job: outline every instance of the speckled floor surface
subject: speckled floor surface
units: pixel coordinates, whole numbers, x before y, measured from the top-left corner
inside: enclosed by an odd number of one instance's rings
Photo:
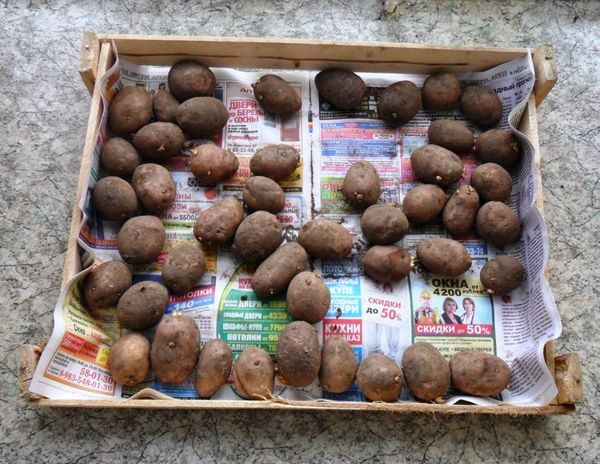
[[[54,2],[1,0],[0,5],[0,135],[0,300],[2,304],[0,339],[0,462],[92,463],[135,462],[325,462],[333,464],[351,462],[597,462],[600,458],[600,427],[598,407],[600,301],[596,285],[599,281],[600,203],[600,2],[519,1],[503,2],[447,2],[389,1],[307,0],[297,2],[225,1],[122,1]],[[409,416],[382,414],[239,412],[53,410],[32,408],[17,398],[16,349],[23,343],[48,339],[52,326],[52,309],[58,295],[80,155],[82,151],[90,99],[77,73],[80,40],[84,31],[136,33],[256,36],[433,43],[453,45],[530,46],[551,42],[556,48],[559,82],[540,108],[540,138],[543,160],[545,210],[551,245],[549,276],[563,318],[564,332],[556,347],[561,351],[580,352],[584,363],[586,400],[574,415],[544,418]]]

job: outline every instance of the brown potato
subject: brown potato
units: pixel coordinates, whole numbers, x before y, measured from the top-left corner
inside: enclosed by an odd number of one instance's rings
[[[475,189],[469,185],[462,185],[449,198],[444,208],[442,218],[444,226],[449,233],[453,236],[463,237],[468,234],[473,229],[480,204],[478,195]]]
[[[342,335],[331,335],[323,344],[321,355],[321,366],[319,372],[319,380],[323,390],[335,393],[341,393],[347,390],[354,382],[358,366],[358,361],[350,344]]]
[[[221,101],[212,97],[196,97],[185,101],[178,108],[176,112],[176,117],[177,123],[181,128],[185,132],[190,136],[196,138],[204,138],[214,136],[220,133],[227,123],[229,116],[227,109]]]
[[[151,214],[158,215],[169,209],[174,204],[176,193],[176,185],[170,173],[167,169],[160,165],[152,163],[147,163],[139,166],[134,171],[131,182],[132,186],[145,209]]]
[[[111,348],[107,363],[114,381],[118,384],[129,386],[133,386],[138,384],[145,380],[150,369],[150,352],[151,344],[143,335],[134,333],[121,336]]]
[[[144,126],[149,123],[152,116],[152,99],[146,90],[143,87],[129,86],[121,89],[113,99],[110,105],[108,115],[108,124],[112,132],[121,135],[128,135],[137,131]]]
[[[479,209],[476,220],[476,228],[479,236],[497,246],[502,246],[514,243],[518,241],[520,234],[520,222],[517,216],[511,208],[504,203],[492,201],[485,204]]]
[[[311,256],[324,259],[341,259],[348,256],[352,249],[353,243],[351,234],[341,225],[329,220],[319,219],[308,221],[299,231],[298,241]]]
[[[227,382],[232,366],[232,352],[227,343],[219,339],[213,339],[205,343],[199,357],[195,381],[195,388],[200,397],[205,398],[211,397],[219,391]]]
[[[405,381],[412,394],[417,398],[428,401],[437,400],[445,395],[450,385],[450,370],[448,362],[444,359],[443,355],[430,343],[422,342],[415,342],[405,350],[402,360],[402,368]]]
[[[171,67],[168,76],[168,84],[170,92],[181,102],[195,97],[208,96],[213,96],[215,84],[215,77],[212,71],[201,63],[191,60],[184,60],[178,62]]]
[[[203,251],[196,245],[189,243],[184,243],[177,246],[171,250],[162,265],[162,279],[165,285],[172,293],[180,295],[188,292],[193,289],[204,274],[206,270],[206,261]]]
[[[525,271],[523,266],[519,260],[511,256],[499,255],[487,262],[480,271],[480,279],[482,283],[487,289],[488,293],[502,295],[509,293],[520,286],[523,280]]]
[[[444,276],[452,277],[456,277],[465,272],[471,267],[472,262],[467,250],[460,242],[445,238],[432,238],[421,241],[417,247],[417,256],[422,266],[430,272]]]
[[[502,116],[502,102],[493,90],[484,87],[476,86],[467,86],[463,91],[460,102],[461,108],[466,117],[471,121],[480,127],[485,128],[493,127],[498,124]]]
[[[407,219],[403,212],[398,208],[390,204],[376,204],[367,208],[361,217],[360,223],[363,234],[371,244],[386,245],[391,244],[400,240],[408,233],[409,224]]]
[[[215,184],[231,177],[237,170],[239,166],[239,160],[231,151],[225,150],[214,144],[204,144],[194,147],[191,151],[192,155],[189,162],[190,168],[196,179],[203,184]]]
[[[267,177],[261,176],[254,176],[248,178],[244,186],[243,194],[243,198],[250,210],[254,211],[263,210],[275,214],[281,211],[285,205],[285,195],[281,187],[274,181]]]
[[[482,162],[486,163],[490,162],[495,163],[507,169],[515,165],[518,161],[520,157],[519,148],[517,140],[513,133],[507,130],[499,130],[493,129],[485,132],[478,136],[475,144],[478,157]]]
[[[148,280],[137,283],[128,289],[120,298],[117,307],[117,317],[121,327],[138,331],[143,331],[149,329],[159,323],[167,307],[169,296],[167,288],[157,282]]]
[[[83,288],[83,295],[89,309],[93,312],[98,309],[113,307],[117,304],[121,296],[132,284],[132,275],[126,264],[117,260],[103,263],[93,268],[91,272],[85,277]]]
[[[378,104],[378,114],[380,118],[397,127],[401,126],[412,120],[419,110],[421,106],[421,92],[411,81],[400,81],[390,85],[381,93]]]
[[[263,76],[256,82],[252,85],[255,97],[258,102],[263,109],[268,112],[277,114],[286,115],[299,111],[301,107],[301,101],[300,96],[289,83],[277,75],[272,74],[268,74]]]
[[[447,149],[453,152],[462,154],[470,152],[475,144],[475,138],[472,129],[468,128],[464,123],[455,120],[441,119],[432,122],[429,126],[428,131],[428,136],[429,142]]]
[[[395,245],[388,245],[384,246],[376,245],[368,249],[362,261],[364,271],[367,275],[375,280],[386,283],[390,283],[399,281],[405,278],[411,272],[411,258],[409,253],[402,247]]]
[[[244,212],[241,203],[234,198],[225,198],[199,214],[193,230],[194,235],[198,241],[209,246],[224,245],[231,242],[238,227],[244,218]]]
[[[112,138],[106,142],[102,150],[100,160],[102,166],[109,175],[116,176],[126,179],[130,178],[134,170],[141,162],[140,157],[135,148],[127,140],[120,138]]]
[[[380,195],[381,189],[381,183],[379,175],[373,165],[369,161],[361,160],[354,163],[349,169],[346,174],[343,182],[342,191],[347,202],[355,208],[363,209],[376,203]]]
[[[299,273],[303,271],[308,262],[308,255],[302,246],[295,242],[290,242],[278,248],[264,261],[257,268],[252,278],[252,290],[261,298],[269,298],[280,293],[285,291],[293,278]]]
[[[147,160],[159,162],[164,162],[181,151],[185,142],[185,136],[179,127],[175,124],[167,122],[155,122],[145,126],[138,131],[133,138],[133,144],[140,154]]]
[[[294,147],[284,144],[278,144],[274,145],[269,145],[258,150],[252,157],[250,161],[250,170],[256,176],[264,176],[277,181],[283,180],[289,177],[296,169],[300,162],[300,154]]]
[[[411,163],[416,177],[424,183],[435,184],[441,186],[448,186],[459,180],[463,175],[464,166],[462,160],[454,153],[442,147],[430,144],[418,148],[414,150],[411,156]]]
[[[383,401],[388,402],[397,400],[400,394],[403,382],[403,375],[402,371],[392,359],[382,353],[376,352],[368,355],[361,363],[357,371],[356,379],[359,387],[363,394],[369,399],[373,401]]]
[[[156,120],[160,122],[176,123],[176,111],[180,103],[172,94],[165,90],[158,89],[153,98],[153,110]]]
[[[138,207],[138,200],[135,192],[131,185],[126,181],[118,177],[110,176],[101,179],[97,182],[94,188],[92,197],[95,208],[106,218],[113,221],[124,221],[132,217],[136,214]]]
[[[433,111],[446,111],[458,108],[461,90],[458,78],[452,73],[443,71],[430,76],[425,80],[422,91],[422,95],[423,105],[426,110]]]
[[[236,230],[232,250],[235,256],[242,262],[253,264],[257,264],[263,261],[274,251],[278,248],[282,240],[282,229],[279,220],[272,214],[265,211],[259,211],[249,215],[244,219]]]
[[[289,284],[287,292],[287,308],[290,315],[294,320],[301,320],[309,323],[314,324],[324,319],[330,306],[331,298],[330,291],[324,282],[321,277],[312,272],[304,271],[295,276]]]
[[[429,222],[441,213],[447,200],[447,195],[441,188],[435,185],[427,184],[421,184],[411,189],[405,196],[402,205],[403,212],[411,223],[416,224],[423,224]]]
[[[200,332],[194,318],[176,312],[163,318],[157,326],[151,350],[151,364],[156,378],[162,383],[181,383],[192,373],[196,365],[200,349]]]
[[[270,399],[272,396],[275,374],[273,361],[267,352],[261,348],[253,347],[246,347],[238,357],[233,367],[233,378],[235,387],[239,395],[247,399]]]
[[[473,351],[464,351],[454,354],[450,362],[450,366],[452,385],[463,392],[475,396],[489,397],[499,395],[509,384],[511,373],[509,366],[500,358],[489,353]]]
[[[366,85],[362,79],[354,73],[345,69],[335,68],[320,71],[315,77],[315,84],[320,96],[339,109],[350,110],[354,109],[359,106],[367,89]]]
[[[153,262],[159,255],[166,239],[165,228],[161,221],[156,216],[139,216],[130,219],[124,224],[118,233],[117,238],[117,248],[123,260],[128,263],[133,264],[145,264]]]
[[[298,387],[305,387],[309,385],[317,378],[321,362],[321,349],[315,328],[307,322],[301,321],[295,321],[288,324],[279,336],[276,349],[277,357],[278,374],[286,385]]]
[[[512,176],[502,167],[495,163],[486,163],[479,166],[472,172],[470,182],[484,202],[491,201],[495,201],[504,202],[509,200],[512,189]]]

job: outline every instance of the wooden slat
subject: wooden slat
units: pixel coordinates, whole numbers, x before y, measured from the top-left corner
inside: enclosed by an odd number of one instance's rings
[[[557,387],[559,391],[557,398],[558,403],[563,405],[570,404],[575,404],[581,402],[584,396],[581,361],[578,353],[570,353],[555,357],[556,369],[556,377]]]
[[[553,88],[557,81],[557,71],[555,59],[554,49],[549,43],[538,47],[533,50],[533,61],[536,74],[535,86],[534,89],[536,100],[536,105],[539,105]]]
[[[98,70],[99,41],[98,41],[95,33],[85,32],[83,38],[80,51],[80,58],[79,73],[90,95],[93,95],[94,88]]]

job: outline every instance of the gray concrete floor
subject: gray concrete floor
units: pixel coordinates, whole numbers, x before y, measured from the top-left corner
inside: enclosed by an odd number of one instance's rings
[[[491,461],[556,462],[597,462],[600,458],[598,398],[600,303],[596,286],[599,280],[600,179],[600,2],[528,1],[492,2],[448,1],[398,1],[394,13],[380,1],[323,0],[283,1],[136,1],[1,1],[0,6],[0,135],[0,300],[3,304],[0,340],[0,462],[240,462],[466,462]],[[236,412],[55,410],[33,408],[18,399],[16,388],[16,349],[23,343],[47,340],[52,330],[52,308],[58,296],[78,167],[83,145],[90,100],[77,72],[80,39],[84,31],[135,33],[294,37],[299,38],[411,42],[455,45],[530,46],[551,42],[556,48],[559,82],[539,110],[546,220],[551,243],[550,280],[563,319],[564,333],[557,344],[558,350],[581,353],[584,362],[586,399],[574,415],[546,418],[407,416],[384,414]]]

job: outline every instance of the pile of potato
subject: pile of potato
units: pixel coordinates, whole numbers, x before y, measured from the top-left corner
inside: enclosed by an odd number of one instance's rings
[[[151,368],[160,383],[181,383],[196,369],[196,390],[201,397],[210,397],[232,378],[237,392],[246,399],[264,399],[272,397],[275,376],[286,386],[307,387],[318,378],[323,390],[341,394],[356,381],[364,395],[374,401],[396,401],[404,383],[419,400],[439,400],[451,385],[468,394],[490,397],[503,391],[510,378],[510,368],[500,359],[487,353],[465,352],[456,353],[449,364],[431,344],[415,342],[404,354],[401,367],[381,353],[372,353],[359,364],[350,343],[341,335],[330,336],[321,347],[314,324],[324,320],[332,297],[321,276],[306,270],[311,258],[341,259],[350,255],[353,245],[352,236],[342,225],[327,219],[309,220],[300,230],[297,242],[282,244],[282,226],[275,215],[283,209],[286,197],[279,183],[293,173],[301,160],[297,150],[284,144],[266,146],[255,153],[250,162],[251,176],[243,187],[243,204],[235,198],[226,198],[200,213],[192,231],[198,242],[182,244],[171,250],[162,264],[162,283],[146,280],[133,285],[129,265],[153,263],[159,255],[166,239],[164,226],[158,216],[175,201],[176,185],[163,164],[181,152],[187,140],[215,138],[227,123],[229,115],[224,105],[214,97],[215,76],[210,69],[197,62],[186,60],[174,64],[168,75],[170,93],[160,89],[152,99],[143,87],[126,87],[117,94],[109,109],[108,125],[114,136],[104,145],[100,164],[107,175],[97,182],[92,195],[94,207],[104,218],[122,223],[116,242],[122,259],[103,263],[92,270],[84,280],[83,295],[92,316],[100,309],[115,307],[121,327],[130,331],[114,344],[107,362],[116,382],[130,387],[145,380]],[[519,239],[520,223],[507,202],[513,182],[507,170],[519,159],[518,143],[510,132],[492,129],[475,138],[470,128],[454,120],[436,120],[429,126],[429,144],[414,150],[411,160],[415,175],[422,183],[407,193],[401,209],[392,204],[377,204],[382,188],[377,170],[364,159],[350,166],[341,188],[348,204],[362,212],[361,229],[371,246],[363,258],[364,273],[381,282],[401,281],[410,273],[415,261],[407,250],[395,244],[407,234],[410,225],[425,224],[440,217],[450,236],[461,238],[476,230],[479,236],[500,247]],[[294,320],[280,333],[274,362],[266,351],[256,347],[246,348],[233,364],[231,349],[221,340],[208,340],[201,351],[199,329],[193,319],[179,312],[164,316],[170,294],[184,294],[193,288],[206,271],[206,260],[200,244],[205,247],[229,246],[238,261],[256,266],[251,288],[262,299],[286,293],[288,311]],[[502,104],[493,91],[472,85],[461,91],[457,77],[449,73],[429,76],[421,90],[409,81],[396,82],[382,92],[378,108],[379,116],[393,126],[401,126],[412,119],[423,105],[428,110],[443,111],[461,107],[466,117],[482,128],[495,127],[502,114]],[[443,238],[424,239],[417,247],[417,260],[429,271],[446,276],[458,276],[471,267],[469,254],[459,241]],[[236,155],[213,144],[205,143],[190,148],[189,168],[201,185],[212,185],[230,178],[240,166]],[[341,109],[355,109],[362,100],[367,87],[359,76],[344,69],[327,69],[314,78],[320,96]],[[255,98],[265,111],[287,116],[300,110],[302,101],[290,85],[271,73],[253,84]],[[481,271],[481,280],[491,293],[507,293],[519,286],[524,275],[520,261],[506,255],[490,260]],[[484,163],[473,172],[470,186],[462,186],[449,195],[445,190],[463,176],[463,163],[457,155],[473,149]],[[156,328],[152,343],[138,332]]]

